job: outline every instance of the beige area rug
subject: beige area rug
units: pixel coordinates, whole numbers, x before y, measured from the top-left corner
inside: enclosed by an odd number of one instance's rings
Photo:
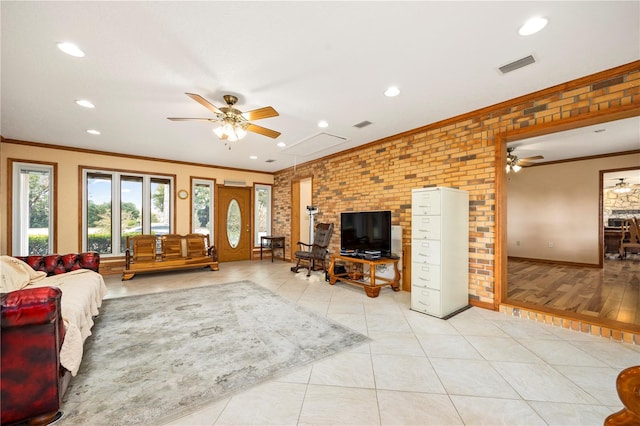
[[[291,371],[296,368],[367,341],[367,337],[298,306],[262,287],[248,281],[230,283],[141,296],[105,300],[90,336],[85,343],[85,353],[79,373],[72,380],[63,400],[61,425],[153,425],[177,418],[215,400]]]

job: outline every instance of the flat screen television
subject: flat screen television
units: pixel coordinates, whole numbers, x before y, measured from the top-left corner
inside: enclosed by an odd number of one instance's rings
[[[391,211],[368,211],[364,212],[341,212],[341,252],[363,252],[366,250],[377,250],[381,251],[381,256],[391,256]]]

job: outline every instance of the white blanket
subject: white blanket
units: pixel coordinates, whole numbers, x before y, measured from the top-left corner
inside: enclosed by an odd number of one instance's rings
[[[62,317],[66,331],[60,354],[60,359],[62,366],[71,372],[74,377],[77,373],[83,356],[83,344],[87,337],[91,335],[91,329],[94,323],[92,318],[98,314],[98,310],[107,291],[103,277],[99,274],[86,268],[48,277],[32,283],[27,287],[59,287],[62,292],[61,304],[62,312]]]

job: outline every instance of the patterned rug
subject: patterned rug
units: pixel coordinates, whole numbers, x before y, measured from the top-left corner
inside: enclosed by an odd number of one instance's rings
[[[289,372],[296,368],[367,341],[367,337],[298,306],[266,289],[248,281],[237,282],[156,294],[105,300],[90,336],[85,343],[83,361],[78,375],[72,379],[63,401],[64,417],[56,424],[109,425],[155,424],[177,418],[217,399]]]

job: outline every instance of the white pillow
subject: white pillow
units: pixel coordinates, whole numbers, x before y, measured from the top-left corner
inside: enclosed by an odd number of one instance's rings
[[[47,274],[43,271],[36,271],[24,262],[14,257],[4,255],[0,257],[0,292],[5,293],[21,289],[30,283],[38,281],[45,278]]]

